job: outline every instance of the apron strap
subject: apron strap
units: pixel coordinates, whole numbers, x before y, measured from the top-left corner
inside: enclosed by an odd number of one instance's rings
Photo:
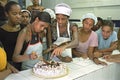
[[[70,23],[68,21],[67,28],[68,35],[70,38]],[[57,24],[57,36],[60,37],[59,27],[58,26],[58,22]]]

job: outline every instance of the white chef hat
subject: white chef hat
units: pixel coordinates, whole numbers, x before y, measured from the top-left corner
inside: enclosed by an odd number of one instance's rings
[[[42,11],[44,11],[49,13],[51,17],[51,18],[55,19],[56,18],[55,13],[52,9],[47,8]]]
[[[96,25],[97,23],[97,17],[92,13],[88,13],[84,15],[83,15],[81,19],[81,23],[84,19],[89,18],[93,19],[95,23],[93,24]]]
[[[69,5],[68,5],[64,3],[59,3],[61,4],[57,4],[55,7],[55,14],[63,14],[69,16],[70,16],[70,15],[72,11]]]
[[[23,12],[27,12],[31,18],[31,14],[28,10],[24,9],[20,11]]]

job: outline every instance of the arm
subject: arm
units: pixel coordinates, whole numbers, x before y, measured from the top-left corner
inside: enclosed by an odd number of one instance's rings
[[[107,55],[103,57],[106,59],[106,61],[111,62],[120,62],[120,54],[115,54],[117,55]]]
[[[100,61],[98,58],[94,57],[93,60],[95,64],[99,65],[99,64],[103,65],[107,65],[107,63],[103,61]]]
[[[47,47],[51,47],[49,46],[52,45],[52,36],[50,26],[47,28],[47,35],[46,33],[47,43]]]
[[[77,52],[75,48],[72,49],[72,54],[78,57],[81,57],[80,53],[78,51]]]
[[[76,25],[73,25],[72,28],[72,40],[68,45],[67,43],[66,48],[75,48],[78,44],[79,43],[78,38],[78,29]]]
[[[71,62],[72,60],[72,58],[68,56],[62,57],[64,56],[58,55],[60,56],[56,56],[63,62]]]
[[[97,50],[103,54],[103,55],[107,55],[113,53],[111,52],[117,48],[117,41],[113,42],[112,42],[110,46],[110,48],[99,50]]]
[[[61,54],[62,54],[63,51],[67,48],[73,48],[77,46],[78,44],[78,28],[75,26],[73,26],[72,29],[73,34],[72,35],[72,41],[70,43],[60,46],[53,50],[55,51],[52,52],[52,56],[54,55],[58,55],[57,56]]]
[[[89,59],[91,59],[92,60],[94,56],[94,53],[93,55],[95,48],[96,47],[89,47],[88,50],[87,54],[88,54]]]
[[[8,75],[12,73],[13,72],[9,69],[4,69],[6,70],[0,71],[0,80],[4,80]]]
[[[16,62],[22,62],[26,60],[29,60],[29,55],[26,54],[20,55],[21,49],[22,51],[23,44],[25,40],[26,34],[26,28],[24,29],[20,32],[18,36],[16,45],[13,55],[13,61]]]
[[[18,72],[18,70],[12,66],[12,65],[8,63],[6,69],[2,71],[0,71],[0,80],[4,80],[9,74]]]

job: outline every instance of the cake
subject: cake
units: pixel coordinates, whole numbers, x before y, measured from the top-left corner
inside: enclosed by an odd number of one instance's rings
[[[33,68],[33,74],[39,77],[44,78],[57,78],[62,77],[68,74],[68,69],[66,65],[61,62],[49,61],[51,62],[46,63],[42,61],[41,61],[37,63],[36,63],[34,67]]]

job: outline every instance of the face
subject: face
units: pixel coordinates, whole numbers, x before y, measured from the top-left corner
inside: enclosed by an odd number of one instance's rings
[[[39,0],[32,0],[32,3],[38,5],[39,4]]]
[[[12,5],[11,8],[8,13],[6,13],[7,18],[8,16],[8,22],[10,22],[12,24],[16,25],[21,23],[21,9],[19,5]]]
[[[110,36],[112,32],[111,28],[108,26],[103,26],[102,29],[102,35],[104,39],[108,39]]]
[[[40,32],[44,31],[49,25],[49,23],[41,21],[37,18],[36,18],[34,22],[34,31],[39,33]]]
[[[87,18],[83,20],[83,28],[87,33],[87,31],[91,31],[91,27],[92,28],[94,24],[94,20],[89,18]]]
[[[27,25],[30,21],[30,16],[28,12],[22,12],[21,15],[21,24]]]
[[[58,14],[56,15],[56,19],[57,21],[59,26],[66,26],[68,21],[68,16],[66,16],[62,14]]]

